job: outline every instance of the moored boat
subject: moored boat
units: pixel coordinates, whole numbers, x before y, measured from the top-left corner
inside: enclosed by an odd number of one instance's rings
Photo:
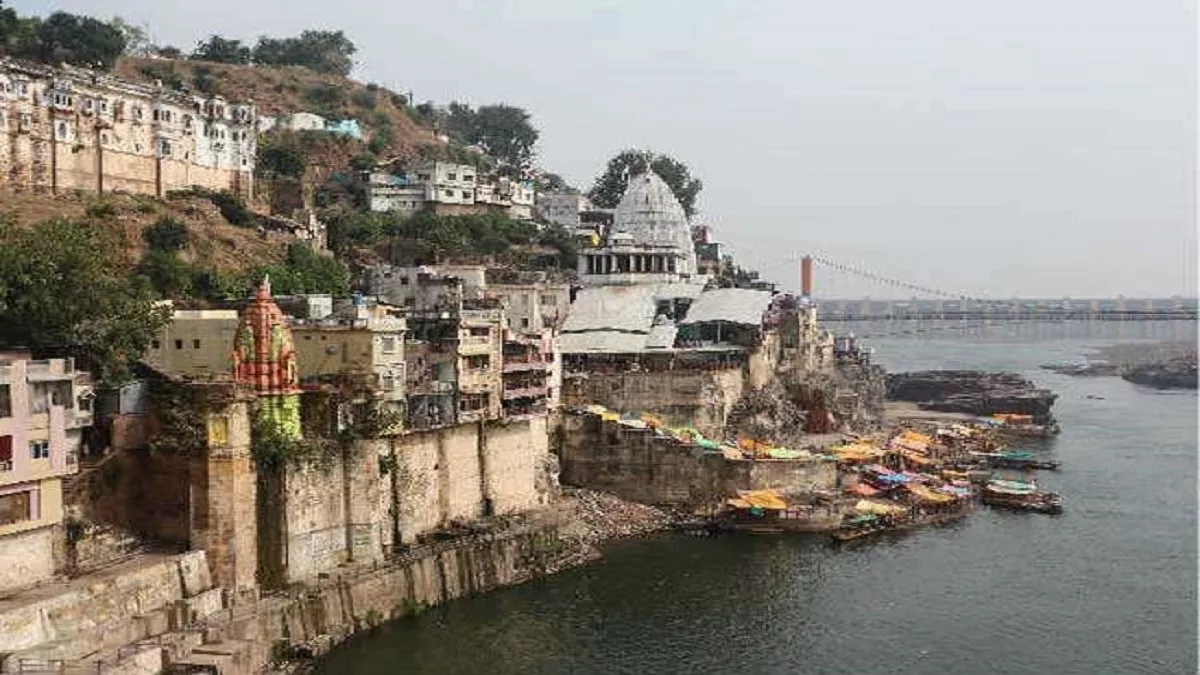
[[[1039,491],[1034,483],[1025,481],[995,480],[988,483],[982,491],[981,500],[987,505],[1015,510],[1054,514],[1061,513],[1063,509],[1063,498],[1054,492]]]

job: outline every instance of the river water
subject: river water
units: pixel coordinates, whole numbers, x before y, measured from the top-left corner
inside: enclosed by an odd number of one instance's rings
[[[324,659],[322,673],[369,675],[401,673],[507,674],[556,673],[816,674],[1063,675],[1191,674],[1197,672],[1196,393],[1159,393],[1114,378],[1076,379],[1037,369],[1042,362],[1079,360],[1086,348],[1120,341],[1193,336],[1196,326],[1059,326],[977,329],[966,326],[924,331],[873,325],[857,327],[877,349],[876,360],[894,371],[930,368],[975,368],[1022,371],[1061,395],[1055,410],[1064,430],[1044,451],[1065,464],[1060,472],[1039,474],[1039,482],[1067,497],[1066,513],[1058,517],[981,510],[963,522],[835,548],[819,537],[726,536],[710,539],[665,535],[610,545],[602,562],[519,587],[451,603],[414,618],[393,622],[349,642]]]

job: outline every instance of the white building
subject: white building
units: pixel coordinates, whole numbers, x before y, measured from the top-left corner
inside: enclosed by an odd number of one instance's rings
[[[626,191],[615,210],[610,234],[602,246],[580,252],[577,269],[582,285],[617,285],[697,282],[697,264],[688,221],[683,209],[667,184],[656,173],[648,172],[632,178]]]
[[[396,211],[407,215],[429,206],[442,212],[439,206],[449,207],[444,210],[450,213],[476,212],[475,208],[463,210],[459,207],[478,207],[479,212],[500,210],[514,219],[531,220],[535,196],[532,184],[503,178],[491,181],[480,177],[476,168],[472,165],[433,161],[420,165],[400,176],[376,171],[368,176],[368,199],[370,210],[379,212]]]
[[[277,121],[278,128],[293,131],[325,131],[327,124],[327,120],[323,117],[314,113],[304,112],[298,112],[280,116]]]

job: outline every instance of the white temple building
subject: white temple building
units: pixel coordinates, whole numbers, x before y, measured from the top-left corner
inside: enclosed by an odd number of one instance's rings
[[[633,177],[614,212],[613,222],[604,245],[581,253],[578,260],[578,272],[581,283],[586,286],[599,286],[674,283],[704,283],[697,277],[697,264],[687,216],[668,185],[656,174],[651,171]]]

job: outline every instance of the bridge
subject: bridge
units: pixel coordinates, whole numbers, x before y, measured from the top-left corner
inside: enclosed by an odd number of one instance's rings
[[[802,294],[813,298],[823,321],[1005,321],[1053,322],[1073,321],[1198,321],[1198,299],[1178,297],[1167,298],[1023,299],[1000,299],[980,298],[899,280],[823,257],[806,256],[800,259]],[[814,297],[812,292],[815,266],[866,279],[874,284],[903,290],[915,294],[911,300],[824,300]]]

